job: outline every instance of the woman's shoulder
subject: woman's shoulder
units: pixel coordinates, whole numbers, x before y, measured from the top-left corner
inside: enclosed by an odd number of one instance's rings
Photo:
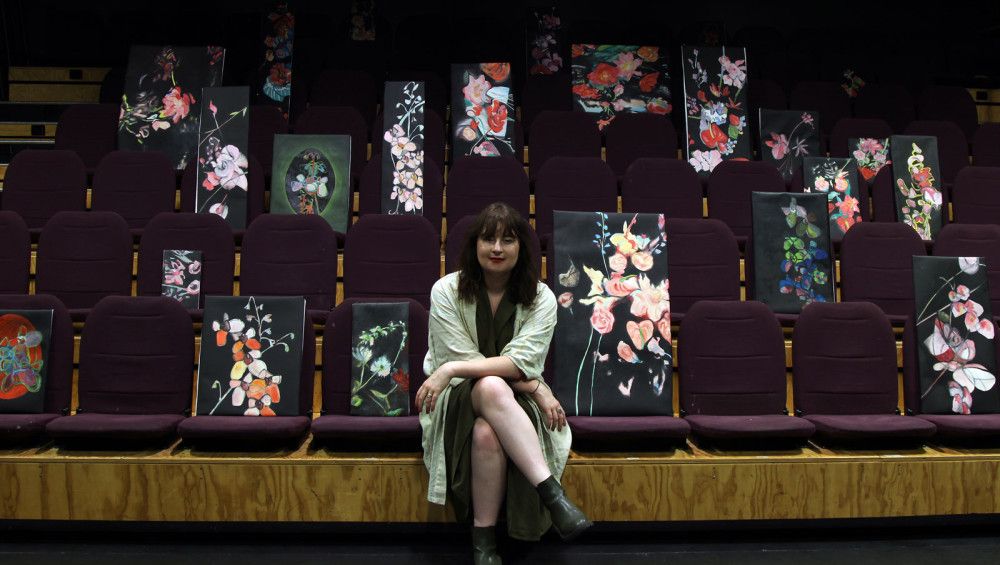
[[[431,290],[431,295],[432,301],[436,295],[439,298],[445,295],[450,296],[454,296],[457,294],[458,284],[458,271],[447,274],[436,281]]]
[[[555,308],[556,301],[553,291],[543,282],[539,281],[536,288],[537,292],[534,304],[533,303],[534,308]]]

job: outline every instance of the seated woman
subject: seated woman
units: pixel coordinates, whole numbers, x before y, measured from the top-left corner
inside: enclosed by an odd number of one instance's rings
[[[429,345],[423,368],[428,377],[415,396],[423,432],[424,460],[429,473],[428,501],[443,505],[448,493],[459,520],[473,519],[473,546],[476,563],[501,563],[496,553],[494,529],[506,494],[508,534],[515,538],[535,541],[552,525],[563,539],[571,539],[592,525],[589,520],[565,495],[558,480],[564,469],[572,439],[563,409],[541,376],[556,321],[556,302],[552,291],[539,280],[529,246],[530,226],[510,205],[495,202],[482,211],[469,232],[459,260],[460,270],[442,278],[432,288],[429,327]]]

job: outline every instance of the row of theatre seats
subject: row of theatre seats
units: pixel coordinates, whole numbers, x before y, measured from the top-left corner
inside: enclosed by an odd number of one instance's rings
[[[915,368],[916,344],[911,323],[904,332],[904,415],[898,410],[899,398],[896,340],[888,319],[877,306],[867,302],[819,303],[806,306],[796,323],[792,338],[792,406],[788,400],[785,341],[779,322],[766,306],[758,302],[701,301],[690,307],[676,335],[678,415],[570,416],[576,449],[664,449],[684,443],[690,435],[699,443],[735,448],[784,447],[800,445],[811,439],[823,444],[863,448],[912,447],[927,441],[983,446],[1000,439],[1000,415],[920,414],[920,384]],[[0,443],[26,443],[52,439],[60,446],[114,449],[159,445],[179,437],[192,446],[224,450],[271,449],[298,445],[310,430],[316,442],[335,449],[420,449],[420,429],[413,396],[424,378],[421,367],[427,344],[427,311],[416,301],[409,302],[410,414],[401,417],[351,416],[350,398],[352,303],[374,299],[349,299],[332,311],[324,328],[318,416],[314,420],[315,346],[313,326],[306,326],[297,414],[272,417],[190,415],[195,332],[187,312],[178,303],[163,297],[108,297],[98,302],[84,328],[80,345],[76,412],[71,414],[73,334],[69,313],[58,299],[49,295],[0,295],[0,308],[41,308],[54,310],[44,414],[0,414]]]

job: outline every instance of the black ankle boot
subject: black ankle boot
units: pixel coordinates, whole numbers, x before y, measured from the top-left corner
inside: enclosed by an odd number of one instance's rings
[[[541,500],[549,510],[553,526],[562,539],[571,540],[593,525],[584,513],[566,497],[564,490],[554,476],[550,476],[536,487]]]
[[[497,552],[494,526],[482,527],[472,527],[472,540],[474,563],[476,565],[502,565],[502,561]]]

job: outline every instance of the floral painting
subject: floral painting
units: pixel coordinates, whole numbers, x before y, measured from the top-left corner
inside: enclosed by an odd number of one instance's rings
[[[779,110],[759,109],[759,116],[761,144],[759,150],[761,161],[773,163],[788,184],[801,165],[803,157],[820,155],[819,112],[808,110]]]
[[[570,415],[672,415],[672,342],[665,220],[662,214],[641,214],[570,212],[556,211],[554,219],[555,292],[559,303],[554,341],[557,396]]]
[[[294,15],[286,2],[278,2],[264,15],[263,26],[263,55],[261,67],[260,89],[257,94],[257,103],[275,105],[280,107],[286,119],[288,118],[292,81],[292,62],[295,21]]]
[[[865,181],[871,181],[883,167],[892,163],[890,156],[890,138],[850,138],[848,142],[852,157],[856,160],[859,173]]]
[[[647,112],[659,114],[669,114],[672,110],[666,51],[660,47],[650,46],[618,45],[572,44],[572,88],[574,109],[592,114],[600,130],[604,129],[619,112]]]
[[[40,413],[44,411],[45,390],[47,379],[48,355],[51,338],[53,310],[6,310],[0,312],[0,413]]]
[[[213,87],[202,89],[202,96],[205,102],[202,107],[199,132],[196,198],[195,211],[199,213],[213,213],[225,219],[233,229],[245,229],[247,221],[247,204],[249,164],[248,158],[249,136],[249,87]]]
[[[376,37],[375,12],[375,4],[374,0],[353,0],[351,6],[350,35],[350,39],[354,41],[374,41]]]
[[[162,151],[180,171],[196,156],[202,88],[216,86],[221,83],[225,52],[222,47],[175,47],[133,46],[130,53],[120,111],[118,130],[118,150]]]
[[[1000,389],[996,388],[995,327],[993,322],[986,264],[980,257],[913,256],[913,264],[921,412],[933,414],[979,414],[1000,412]]]
[[[755,299],[768,305],[773,311],[781,313],[798,313],[806,305],[813,302],[831,302],[835,300],[833,281],[833,266],[830,250],[829,223],[827,217],[827,197],[822,194],[808,194],[752,192],[753,248],[753,289]]]
[[[564,66],[563,52],[566,46],[566,31],[555,5],[545,8],[538,8],[530,9],[526,18],[528,27],[526,36],[527,42],[527,67],[529,75],[547,75],[554,74],[562,70]]]
[[[841,85],[842,88],[850,98],[856,98],[861,90],[866,84],[864,80],[851,69],[846,69],[842,75],[844,80]]]
[[[847,158],[806,157],[803,162],[804,174],[804,192],[826,194],[831,238],[834,241],[839,241],[848,230],[855,224],[862,221],[862,214],[859,196],[861,189],[858,182],[855,160]]]
[[[940,170],[937,147],[937,138],[930,136],[891,136],[895,200],[897,219],[911,226],[923,240],[930,241],[936,236],[942,225],[943,196],[941,187],[935,176]]]
[[[746,51],[742,48],[684,46],[682,50],[683,74],[685,97],[685,123],[687,138],[686,148],[688,161],[700,175],[707,176],[722,160],[750,160],[752,153],[749,139],[745,134],[747,127],[747,68]]]
[[[274,150],[270,207],[271,213],[288,214],[313,214],[321,216],[338,232],[345,233],[350,219],[352,190],[350,172],[351,138],[347,135],[280,135],[274,135]]]
[[[232,297],[208,296],[205,302],[197,380],[196,414],[205,415],[283,416],[300,415],[299,394],[305,315],[305,300],[301,297]]]
[[[407,82],[389,81],[385,85],[383,120],[382,181],[382,212],[389,214],[406,214],[421,215],[423,211],[424,125],[425,86],[424,82]]]
[[[178,301],[187,309],[198,309],[200,306],[202,271],[203,266],[201,250],[181,250],[163,249],[162,267],[163,277],[161,283],[162,295]]]
[[[351,385],[351,414],[366,416],[404,416],[409,414],[408,303],[356,303],[352,305],[352,362]]]
[[[513,97],[509,62],[492,62],[488,63],[452,65],[452,103],[451,107],[452,147],[452,156],[475,155],[488,157],[503,156],[514,156],[514,139],[515,103]]]

